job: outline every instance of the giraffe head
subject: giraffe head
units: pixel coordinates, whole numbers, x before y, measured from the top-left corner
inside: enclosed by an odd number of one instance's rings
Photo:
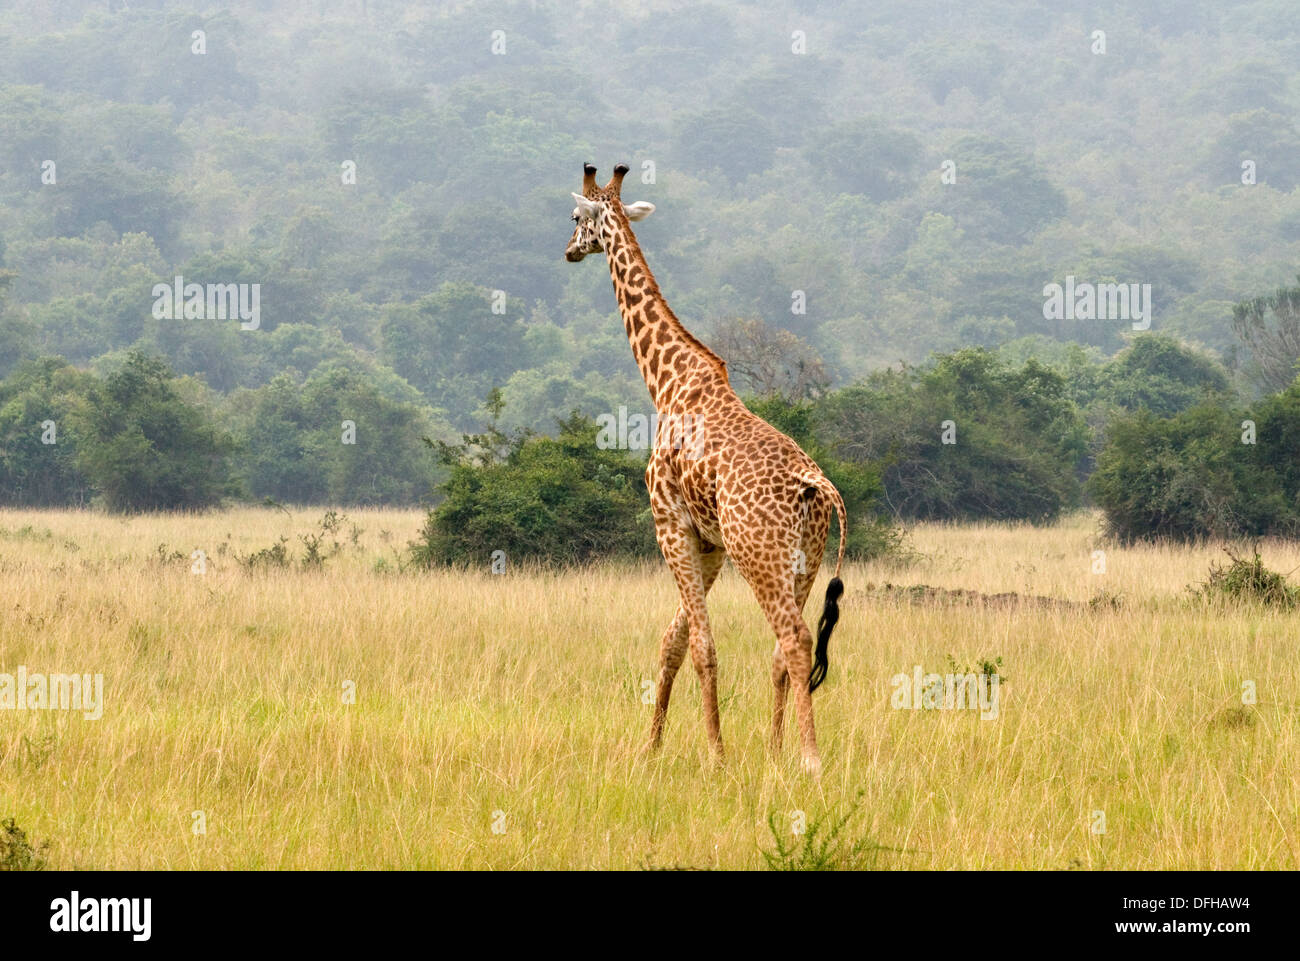
[[[616,211],[626,216],[628,221],[641,221],[655,210],[654,205],[647,202],[623,203],[620,197],[622,181],[629,168],[623,164],[617,165],[609,182],[602,189],[595,181],[596,168],[592,164],[584,164],[583,192],[572,194],[576,204],[571,217],[576,226],[564,254],[569,262],[580,262],[587,254],[604,250],[602,238],[607,227],[612,227],[617,218],[613,215]]]

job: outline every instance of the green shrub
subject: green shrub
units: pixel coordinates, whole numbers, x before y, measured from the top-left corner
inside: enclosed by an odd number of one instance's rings
[[[1080,485],[1077,476],[1088,450],[1088,430],[1068,393],[1064,376],[1033,359],[1014,369],[983,348],[970,348],[940,358],[930,367],[881,372],[818,402],[816,433],[840,459],[877,470],[882,488],[881,503],[900,518],[929,520],[992,519],[1050,521],[1079,503]],[[943,424],[953,422],[947,439]]]
[[[1293,466],[1300,447],[1294,446],[1300,434],[1300,398],[1276,398],[1260,406],[1255,416],[1206,401],[1169,418],[1159,418],[1144,410],[1116,419],[1110,426],[1089,487],[1105,514],[1107,531],[1122,542],[1164,538],[1183,540],[1300,534],[1300,472]],[[1255,421],[1256,443],[1243,443],[1243,422]]]
[[[438,445],[451,474],[439,488],[445,499],[429,515],[416,541],[411,545],[412,559],[418,566],[488,564],[494,551],[504,551],[509,563],[530,560],[577,564],[602,558],[656,556],[657,550],[644,481],[644,465],[623,451],[598,449],[596,422],[575,413],[561,424],[557,438],[521,434],[509,439],[492,428],[484,435],[467,435],[461,445]]]
[[[28,840],[25,832],[15,824],[15,819],[11,817],[0,821],[0,871],[32,871],[45,869],[46,865],[45,853],[48,848],[48,842],[35,846]]]
[[[236,491],[231,481],[229,458],[234,448],[232,437],[214,423],[208,411],[182,397],[173,374],[163,361],[133,351],[122,367],[91,387],[74,420],[74,429],[79,439],[77,464],[109,510],[118,512],[207,508]]]
[[[821,871],[874,869],[882,852],[891,850],[866,837],[851,840],[844,836],[847,827],[858,811],[862,796],[860,791],[846,813],[838,816],[829,811],[808,819],[800,835],[779,827],[776,812],[769,814],[767,825],[774,845],[769,849],[759,849],[768,868],[775,871]]]
[[[1207,599],[1226,599],[1238,602],[1251,602],[1288,609],[1300,606],[1300,587],[1289,584],[1285,576],[1264,566],[1257,550],[1249,561],[1227,551],[1232,563],[1226,566],[1212,564],[1207,579],[1198,592]]]
[[[90,483],[80,467],[78,435],[68,415],[84,401],[95,380],[92,375],[76,370],[60,358],[47,357],[21,364],[0,386],[0,502],[14,506],[70,506],[84,503],[91,496]],[[53,433],[47,436],[44,424],[53,422]]]

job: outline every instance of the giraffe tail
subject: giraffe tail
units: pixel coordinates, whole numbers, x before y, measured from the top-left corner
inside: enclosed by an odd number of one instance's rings
[[[839,609],[838,602],[844,591],[844,586],[840,577],[846,544],[846,511],[841,495],[831,482],[822,473],[806,479],[809,486],[827,495],[836,511],[839,529],[839,542],[835,573],[827,587],[823,610],[818,623],[814,663],[809,678],[809,693],[815,691],[825,679],[828,671],[828,645],[831,634],[839,619]]]

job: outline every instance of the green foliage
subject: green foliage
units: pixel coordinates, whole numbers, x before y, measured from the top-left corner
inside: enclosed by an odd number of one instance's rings
[[[215,425],[209,412],[182,398],[173,375],[161,360],[133,352],[119,370],[91,386],[83,403],[74,411],[73,420],[78,439],[77,464],[109,510],[121,512],[168,509],[195,509],[213,506],[234,491],[229,472],[228,458],[234,447],[230,435]]]
[[[1212,3],[1155,3],[1129,16],[1142,47],[1112,41],[1105,57],[1043,56],[1043,50],[1087,50],[1076,24],[1026,0],[982,1],[940,23],[917,5],[882,6],[864,20],[843,4],[824,6],[799,57],[760,4],[713,4],[608,13],[546,1],[503,0],[413,8],[397,30],[376,14],[331,20],[274,0],[207,15],[135,5],[57,5],[40,18],[5,15],[0,55],[0,378],[49,355],[104,373],[139,350],[224,396],[214,407],[243,450],[221,454],[258,497],[355,503],[413,503],[429,478],[411,438],[473,428],[486,389],[505,384],[511,427],[551,432],[555,419],[645,401],[598,257],[576,267],[560,258],[580,161],[632,163],[627,189],[661,209],[636,228],[669,301],[697,334],[740,312],[805,339],[846,391],[819,400],[806,437],[854,505],[853,541],[871,534],[872,505],[905,517],[1049,517],[1075,503],[1109,419],[1131,409],[1172,417],[1239,384],[1282,392],[1296,376],[1293,297],[1236,303],[1289,278],[1300,255],[1298,94],[1287,38],[1296,18],[1280,0],[1248,0],[1229,18]],[[81,465],[71,391],[25,380],[0,387],[0,498],[7,503],[82,503],[95,492]],[[1069,271],[1085,282],[1151,283],[1161,335],[1134,338],[1126,322],[1044,319],[1041,289]],[[262,329],[243,332],[235,321],[154,319],[149,290],[181,273],[189,283],[260,283]],[[990,394],[948,378],[931,355],[1010,343],[1008,371],[1034,359],[1063,378],[1073,417],[1036,381],[1018,411],[1006,396],[1009,373],[987,378]],[[54,409],[61,442],[53,451],[32,448],[31,418]],[[1124,122],[1137,102],[1160,135],[1136,147]],[[1265,469],[1294,491],[1291,449],[1273,445]],[[574,37],[599,37],[620,64],[612,73]],[[936,418],[957,421],[958,445],[936,445]],[[1197,38],[1212,35],[1223,67],[1206,69]],[[335,444],[340,420],[358,422],[357,448]],[[1258,184],[1241,184],[1241,161],[1256,162]],[[493,31],[505,26],[506,57],[493,55]],[[196,29],[206,30],[206,54],[190,52]],[[793,290],[807,295],[807,312],[792,313]],[[505,313],[490,310],[495,290],[507,292]],[[902,360],[906,371],[862,379]],[[337,383],[342,368],[366,386]]]
[[[321,570],[327,561],[338,556],[347,546],[342,539],[344,525],[348,525],[347,539],[353,549],[358,549],[360,535],[364,532],[356,525],[350,523],[347,515],[330,509],[324,513],[314,529],[297,535],[305,548],[298,566],[305,571]],[[291,569],[295,563],[287,536],[282,535],[274,544],[245,555],[234,554],[234,559],[244,572],[252,573]],[[164,547],[160,544],[160,554],[164,562],[168,559]]]
[[[54,202],[54,228],[61,235],[78,235],[103,222],[118,233],[142,232],[150,235],[164,250],[174,247],[181,203],[168,178],[160,173],[104,162],[93,162],[83,167],[73,167],[65,171],[60,178],[61,188]]]
[[[92,377],[76,370],[56,357],[25,363],[0,385],[0,503],[16,506],[63,506],[83,503],[89,498],[91,482],[83,471],[79,458],[78,433],[73,423],[72,413],[83,408],[94,381]],[[47,434],[46,423],[53,421],[52,434]]]
[[[386,310],[381,324],[382,355],[392,369],[441,405],[464,411],[472,410],[472,399],[483,396],[489,387],[506,379],[513,370],[526,366],[522,302],[506,301],[504,313],[494,312],[490,292],[467,284],[448,283],[412,305],[394,306]]]
[[[444,500],[430,513],[411,553],[417,565],[488,565],[493,551],[503,550],[509,564],[532,560],[559,563],[582,563],[605,557],[650,557],[657,553],[652,524],[648,514],[642,464],[620,451],[598,449],[595,422],[576,413],[561,423],[555,439],[521,433],[508,438],[495,427],[501,408],[495,405],[493,425],[483,434],[464,436],[460,445],[441,445],[440,453],[451,474],[439,488]]]
[[[946,658],[948,673],[955,675],[963,675],[978,674],[986,678],[998,677],[1000,683],[1005,683],[1008,679],[1002,672],[1003,659],[1000,655],[993,658],[979,658],[976,663],[977,670],[964,663],[959,663],[952,653],[947,653]]]
[[[420,438],[435,426],[428,411],[383,397],[376,382],[360,373],[332,364],[323,366],[302,384],[288,374],[281,375],[263,388],[241,392],[231,399],[232,414],[240,447],[237,465],[249,492],[255,497],[300,504],[387,504],[416,502],[427,487],[432,468]]]
[[[845,836],[845,831],[856,814],[861,797],[861,793],[846,813],[837,816],[833,811],[808,820],[801,835],[792,833],[788,825],[779,828],[777,812],[770,813],[767,822],[773,843],[771,849],[759,849],[768,869],[776,871],[809,871],[870,870],[875,868],[881,853],[890,850],[865,837],[851,840]]]
[[[1123,43],[1083,64],[1041,52],[1073,48],[1078,27],[1023,0],[979,7],[939,26],[916,6],[877,10],[861,23],[843,4],[824,9],[801,58],[771,30],[770,11],[744,4],[602,14],[547,0],[422,7],[393,31],[374,15],[329,22],[277,1],[206,15],[115,5],[110,11],[65,4],[47,18],[16,18],[0,41],[0,198],[5,266],[18,272],[16,319],[36,325],[20,357],[57,353],[77,363],[138,346],[223,392],[262,385],[286,367],[260,352],[266,339],[204,325],[155,324],[147,315],[149,284],[182,273],[191,281],[262,282],[266,332],[290,323],[341,332],[346,343],[382,349],[379,326],[447,282],[506,290],[532,309],[541,300],[567,334],[593,312],[617,336],[602,270],[562,263],[567,198],[580,162],[616,148],[655,162],[658,176],[634,184],[662,213],[638,228],[666,291],[687,321],[703,330],[738,299],[770,320],[788,314],[790,289],[806,289],[816,307],[793,322],[848,382],[897,359],[919,364],[930,352],[1036,334],[1118,348],[1123,327],[1086,322],[1053,330],[1039,318],[1043,279],[1080,264],[1090,280],[1152,281],[1164,328],[1222,350],[1232,343],[1222,315],[1237,295],[1273,281],[1300,256],[1300,209],[1286,192],[1295,179],[1295,97],[1282,24],[1261,41],[1260,24],[1278,21],[1277,3],[1257,0],[1226,21],[1207,3],[1183,15],[1133,15],[1150,28],[1141,58]],[[486,378],[442,348],[410,362],[433,375],[416,386],[464,429],[483,390],[535,365],[513,337],[469,322],[501,355]],[[609,336],[578,338],[564,357],[574,376],[631,372],[625,344]],[[1137,96],[1160,125],[1161,166],[1136,177],[1123,124]],[[159,256],[147,277],[109,276],[102,259],[126,234],[148,237]],[[1185,24],[1206,23],[1227,67],[1206,72]],[[581,52],[573,36],[602,36],[619,57],[614,74]],[[1259,162],[1260,189],[1245,204],[1238,163],[1246,156]],[[299,352],[298,372],[337,358],[331,348]],[[508,56],[495,56],[486,37],[506,23]],[[42,162],[59,160],[58,186],[40,184]],[[956,164],[957,184],[942,185],[935,174],[945,159]],[[206,29],[207,53],[190,53],[192,30]],[[1149,241],[1143,250],[1125,250],[1137,223]],[[356,163],[357,183],[339,183],[341,162]],[[0,321],[0,374],[12,338]],[[311,40],[296,58],[278,55],[305,36]],[[528,426],[549,430],[550,412],[539,412]],[[389,365],[406,354],[400,345],[382,354]]]
[[[1282,500],[1300,514],[1300,376],[1287,390],[1266,397],[1256,403],[1252,411],[1257,433],[1256,442],[1250,450],[1250,456],[1257,469],[1264,473],[1276,487]]]
[[[1252,559],[1246,559],[1228,551],[1231,564],[1225,566],[1212,564],[1207,579],[1197,592],[1207,599],[1225,599],[1237,602],[1249,602],[1286,609],[1300,608],[1300,587],[1289,584],[1285,576],[1264,566],[1257,550]]]
[[[1167,538],[1180,541],[1270,535],[1293,536],[1300,532],[1300,472],[1295,469],[1295,440],[1300,434],[1300,387],[1262,403],[1254,414],[1205,402],[1169,418],[1159,418],[1145,409],[1111,423],[1089,487],[1105,513],[1108,532],[1122,541]],[[1247,420],[1255,421],[1256,443],[1244,443]]]
[[[893,199],[905,193],[912,185],[924,155],[921,143],[914,135],[897,129],[880,117],[865,117],[842,121],[817,133],[806,151],[809,161],[826,180],[826,185],[838,192],[862,194],[877,202]]]
[[[996,84],[1007,58],[1004,51],[992,44],[955,43],[950,39],[916,42],[907,49],[905,61],[936,103],[943,103],[951,92],[957,89],[966,89],[983,99],[989,96]]]
[[[962,190],[953,192],[952,210],[959,226],[973,236],[980,236],[997,243],[1016,244],[1025,242],[1038,229],[1064,215],[1066,208],[1065,195],[1037,166],[1030,155],[1005,143],[984,136],[971,136],[959,139],[948,151],[949,155],[961,158],[960,171],[967,186]]]
[[[1208,149],[1208,174],[1215,183],[1232,183],[1242,176],[1242,162],[1248,160],[1255,164],[1257,182],[1266,183],[1285,192],[1300,184],[1300,134],[1292,117],[1264,108],[1255,108],[1232,114],[1228,119],[1226,127]]]
[[[875,465],[881,473],[884,506],[901,518],[942,519],[980,518],[1049,520],[1077,504],[1080,491],[1076,474],[1087,450],[1087,429],[1069,397],[1063,376],[1032,359],[1019,368],[1005,366],[987,350],[970,348],[939,358],[930,368],[884,372],[826,398],[820,405],[818,435],[833,440],[832,449],[847,461]],[[944,443],[946,422],[951,420],[950,443]]]
[[[1209,397],[1217,399],[1229,392],[1228,374],[1214,360],[1183,345],[1168,335],[1147,334],[1137,337],[1130,346],[1105,366],[1099,392],[1117,406],[1127,410],[1146,409],[1158,416],[1171,416]]]
[[[769,167],[774,155],[773,130],[768,121],[747,107],[732,109],[714,109],[680,119],[673,141],[673,157],[680,165],[701,170],[718,170],[721,175],[733,180],[760,173]],[[719,144],[730,145],[726,153],[717,150]]]
[[[31,356],[36,342],[36,325],[22,315],[13,307],[8,295],[8,288],[15,276],[14,272],[0,269],[0,377],[6,376],[19,362]],[[3,259],[3,244],[0,240],[0,263]]]
[[[291,566],[292,558],[289,550],[287,537],[281,536],[276,543],[268,547],[260,549],[244,556],[236,555],[235,559],[245,572],[250,573],[280,569],[286,569]]]
[[[48,848],[48,842],[33,846],[23,829],[17,826],[14,818],[10,817],[0,821],[0,871],[39,871],[47,867],[46,852]]]

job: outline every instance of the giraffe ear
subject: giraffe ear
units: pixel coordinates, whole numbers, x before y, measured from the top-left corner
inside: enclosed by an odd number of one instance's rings
[[[650,215],[656,209],[654,204],[642,201],[624,205],[624,211],[630,221],[639,221],[644,219]]]
[[[597,213],[598,205],[581,194],[575,193],[571,193],[576,205],[575,211],[582,219],[594,219]]]

